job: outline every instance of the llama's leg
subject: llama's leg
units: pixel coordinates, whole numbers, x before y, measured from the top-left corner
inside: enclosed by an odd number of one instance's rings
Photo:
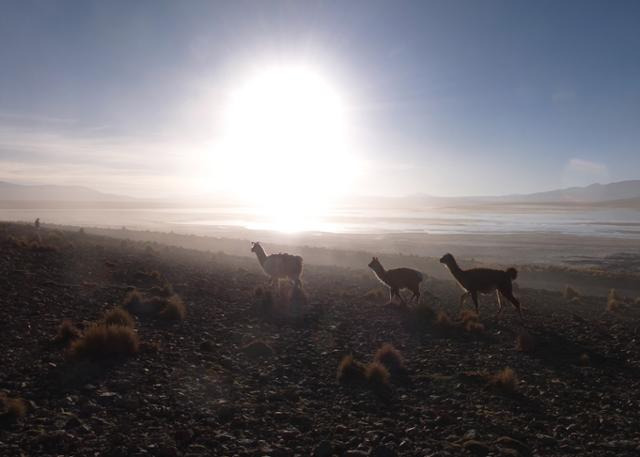
[[[419,303],[420,299],[420,292],[419,285],[417,285],[412,289],[413,295],[412,300],[414,300],[415,298],[416,303]]]
[[[470,292],[466,292],[462,294],[460,298],[460,305],[459,312],[461,312],[464,305],[466,299],[470,294]]]
[[[512,287],[512,283],[508,282],[501,290],[502,295],[510,301],[517,310],[519,314],[521,322],[523,319],[522,312],[520,303],[518,299],[513,295]]]
[[[389,305],[394,303],[394,298],[395,298],[393,289],[389,288],[389,301],[388,303]]]
[[[499,289],[496,289],[496,295],[497,299],[498,309],[496,316],[496,317],[500,315],[503,310],[503,307],[501,301],[500,293]]]
[[[402,305],[406,305],[406,303],[404,299],[401,294],[400,295],[399,289],[395,288],[397,289],[393,289],[394,293],[395,296],[399,298],[400,302]]]
[[[518,299],[513,296],[512,292],[507,293],[509,294],[504,294],[506,298],[510,301],[517,310],[521,321],[523,320],[523,317],[520,303]]]
[[[478,299],[478,295],[477,291],[472,291],[470,292],[475,308],[476,313],[479,317]]]

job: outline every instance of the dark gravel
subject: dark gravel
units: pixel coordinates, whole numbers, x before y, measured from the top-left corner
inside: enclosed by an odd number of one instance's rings
[[[304,278],[308,304],[296,310],[269,310],[256,287],[266,285],[256,260],[80,234],[42,230],[40,247],[16,243],[37,236],[31,227],[0,223],[0,392],[27,400],[28,414],[16,422],[0,421],[0,455],[153,456],[246,455],[388,456],[399,455],[554,455],[632,456],[640,454],[640,364],[639,339],[640,305],[626,304],[617,314],[605,313],[606,299],[590,297],[569,304],[559,293],[527,289],[518,292],[527,308],[525,327],[535,342],[531,353],[516,351],[516,336],[524,330],[512,308],[496,321],[494,297],[485,298],[480,321],[486,326],[482,334],[443,330],[418,320],[416,312],[365,299],[366,292],[380,286],[368,271],[306,266]],[[70,360],[66,348],[52,342],[62,319],[69,319],[82,328],[122,301],[129,287],[147,289],[169,282],[187,305],[187,318],[179,323],[150,318],[135,319],[143,349],[136,356],[123,360],[88,361]],[[336,381],[336,367],[346,353],[365,363],[371,361],[376,350],[387,341],[403,354],[407,369],[403,376],[392,376],[389,394],[382,395],[364,386],[341,387]],[[452,282],[428,280],[426,302],[437,311],[457,312],[459,292]],[[515,393],[488,388],[487,376],[510,366],[519,377]]]

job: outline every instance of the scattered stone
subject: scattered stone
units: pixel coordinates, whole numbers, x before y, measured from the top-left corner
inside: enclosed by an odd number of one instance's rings
[[[491,449],[488,445],[482,442],[475,440],[469,440],[464,442],[462,446],[466,450],[470,452],[474,455],[480,456],[484,456],[488,455]]]
[[[503,436],[496,439],[495,443],[500,446],[517,450],[521,454],[525,456],[530,456],[531,452],[530,448],[524,443],[520,441],[507,436]]]
[[[373,448],[370,454],[371,457],[397,457],[397,453],[386,445],[378,445]]]
[[[320,442],[316,448],[315,448],[313,453],[314,457],[331,457],[333,454],[333,447],[331,443],[331,442],[325,440],[325,441]]]

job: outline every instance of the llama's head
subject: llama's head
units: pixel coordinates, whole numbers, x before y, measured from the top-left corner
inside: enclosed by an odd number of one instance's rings
[[[374,269],[382,267],[377,257],[372,257],[372,261],[368,264],[368,267]]]
[[[455,260],[452,254],[448,253],[441,257],[440,262],[448,266],[449,266],[455,263]]]
[[[261,247],[259,243],[260,242],[251,242],[251,252],[256,253]]]

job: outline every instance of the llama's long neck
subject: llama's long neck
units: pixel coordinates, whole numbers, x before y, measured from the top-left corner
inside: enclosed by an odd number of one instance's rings
[[[265,261],[267,258],[267,256],[264,250],[261,246],[257,245],[256,248],[255,252],[260,264],[263,265]]]
[[[450,262],[447,263],[447,266],[456,280],[458,280],[458,282],[462,282],[463,280],[464,272],[459,266],[454,258],[452,258]]]
[[[386,283],[386,271],[381,264],[375,264],[371,267],[380,280]]]

